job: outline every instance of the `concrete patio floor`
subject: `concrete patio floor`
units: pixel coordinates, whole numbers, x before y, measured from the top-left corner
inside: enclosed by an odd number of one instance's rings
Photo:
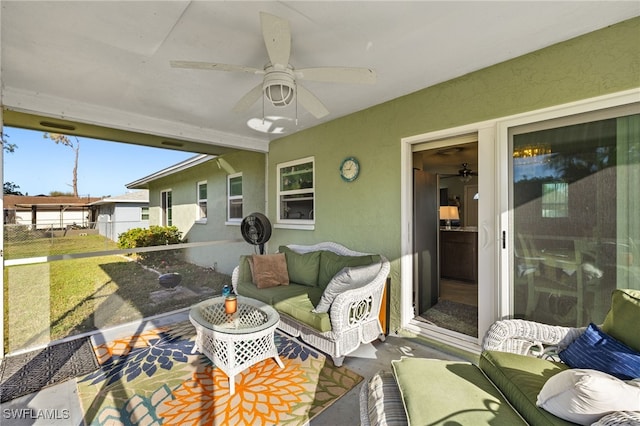
[[[40,391],[0,404],[0,424],[9,426],[38,425],[57,426],[84,425],[75,380],[70,380]],[[460,358],[423,344],[413,339],[391,335],[383,342],[378,341],[364,345],[345,358],[344,365],[367,379],[381,369],[390,370],[390,361],[404,356],[411,357],[421,357],[456,360]],[[359,394],[362,382],[310,422],[311,426],[359,425]],[[147,329],[186,320],[189,312],[185,311],[170,315],[149,320],[143,325],[138,323],[107,330],[103,333],[93,336],[95,343],[101,343],[108,340],[129,335],[133,331],[139,331],[143,327]],[[43,418],[45,413],[47,418]]]

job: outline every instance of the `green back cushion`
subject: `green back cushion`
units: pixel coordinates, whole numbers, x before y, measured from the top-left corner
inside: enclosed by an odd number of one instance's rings
[[[382,258],[378,255],[348,256],[339,255],[329,251],[321,251],[318,279],[318,284],[321,288],[325,288],[332,278],[345,267],[350,267],[365,266],[375,262],[380,262]]]
[[[536,406],[537,397],[547,380],[554,375],[569,368],[566,364],[517,354],[495,351],[485,351],[480,355],[479,366],[486,375],[504,395],[515,409],[532,425],[572,425],[573,423],[567,422]]]
[[[319,251],[302,254],[296,252],[285,246],[280,246],[278,251],[285,254],[289,278],[290,282],[314,287],[318,285],[318,273],[320,265],[320,252]]]
[[[392,361],[392,365],[407,413],[408,425],[433,425],[437,424],[466,425],[502,425],[509,426],[526,424],[499,392],[476,366],[470,363],[423,358],[405,358]]]
[[[606,317],[602,326],[602,331],[635,350],[640,352],[640,332],[638,332],[638,326],[640,323],[640,290],[622,289],[618,289],[613,292],[611,308]]]
[[[252,282],[252,275],[251,268],[249,263],[249,259],[252,255],[241,255],[239,260],[238,281],[239,283],[248,282]]]

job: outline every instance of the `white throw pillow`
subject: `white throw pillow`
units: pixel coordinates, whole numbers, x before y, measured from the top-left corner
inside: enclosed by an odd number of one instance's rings
[[[537,405],[558,417],[582,425],[590,425],[609,413],[617,411],[635,411],[640,410],[640,388],[637,384],[630,381],[626,382],[608,374],[596,370],[582,369],[568,369],[553,376],[545,384],[537,397]]]
[[[366,266],[356,267],[346,267],[336,274],[327,285],[318,304],[311,312],[318,313],[324,313],[328,312],[331,305],[338,294],[351,289],[358,288],[371,282],[377,275],[381,268],[381,263],[377,262]]]

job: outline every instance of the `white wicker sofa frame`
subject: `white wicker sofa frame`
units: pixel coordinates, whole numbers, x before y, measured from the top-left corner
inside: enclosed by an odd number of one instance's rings
[[[585,331],[586,327],[577,328],[552,325],[519,319],[497,320],[490,328],[484,336],[483,345],[483,350],[494,350],[560,361],[556,356],[558,352],[564,349],[576,339]]]
[[[493,324],[485,335],[483,345],[483,350],[494,350],[530,356],[562,362],[557,355],[561,351],[567,348],[570,344],[584,333],[586,327],[571,327],[557,326],[525,320],[511,319],[509,320],[499,320]],[[640,424],[640,412],[613,412],[595,424],[599,426],[627,425]]]
[[[390,270],[390,262],[381,254],[381,269],[375,278],[369,283],[361,287],[348,290],[339,294],[332,303],[329,312],[331,331],[321,332],[307,325],[284,313],[280,313],[280,321],[278,328],[291,336],[298,337],[313,347],[331,356],[336,366],[341,366],[345,356],[357,349],[362,343],[369,343],[377,339],[384,341],[385,337],[379,317],[385,283]],[[323,242],[313,245],[286,245],[292,250],[301,254],[325,250],[344,256],[359,256],[372,254],[354,251],[334,242]],[[237,295],[239,268],[235,267],[232,276],[232,286]]]

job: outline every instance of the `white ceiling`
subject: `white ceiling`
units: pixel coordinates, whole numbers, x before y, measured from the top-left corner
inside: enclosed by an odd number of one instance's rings
[[[259,75],[170,68],[169,60],[210,61],[262,68],[268,59],[261,32],[259,12],[264,11],[289,20],[293,37],[290,63],[296,68],[323,66],[367,67],[376,70],[377,82],[374,86],[303,82],[325,105],[331,114],[319,120],[299,107],[297,127],[294,121],[282,120],[276,124],[284,127],[284,134],[290,134],[418,90],[639,15],[640,9],[638,1],[570,1],[564,2],[486,1],[415,1],[409,2],[387,1],[270,1],[254,2],[232,1],[1,1],[1,72],[4,108],[121,129],[156,133],[164,136],[202,141],[213,145],[268,150],[268,141],[281,136],[257,132],[246,125],[249,119],[262,117],[262,102],[258,102],[246,113],[235,113],[231,109],[242,96],[261,81]],[[276,109],[268,104],[265,115],[295,117],[295,108]]]

